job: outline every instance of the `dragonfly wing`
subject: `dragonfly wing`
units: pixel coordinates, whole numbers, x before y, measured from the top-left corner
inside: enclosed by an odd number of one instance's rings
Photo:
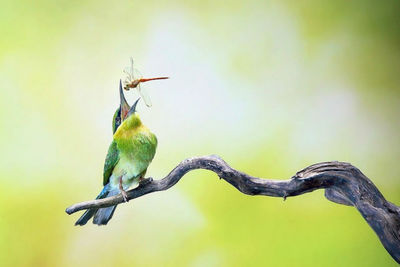
[[[138,69],[134,68],[133,67],[132,65],[132,76],[133,80],[135,79],[139,79],[143,77],[141,73],[140,73]]]
[[[152,105],[152,103],[149,96],[146,91],[141,88],[140,83],[137,87],[137,89],[140,95],[144,101],[146,105],[146,106],[151,107]]]
[[[131,62],[130,68],[130,72],[132,80],[135,79],[134,74],[134,66],[133,68],[134,64],[134,61],[132,57],[130,57],[130,64]]]
[[[130,61],[130,66],[123,69],[123,72],[125,76],[125,80],[124,78],[123,83],[124,88],[126,88],[126,86],[134,81],[135,77],[134,69],[133,64],[133,59],[131,56]],[[129,90],[129,89],[130,88],[126,89]]]

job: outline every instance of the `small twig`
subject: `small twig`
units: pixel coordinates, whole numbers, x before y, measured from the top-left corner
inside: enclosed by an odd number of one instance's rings
[[[128,199],[134,199],[150,193],[166,190],[176,184],[187,172],[197,169],[205,169],[210,170],[245,194],[252,195],[261,195],[286,198],[303,194],[319,189],[325,189],[325,195],[328,200],[337,203],[356,207],[370,226],[376,233],[385,248],[396,261],[400,264],[400,208],[386,200],[373,183],[355,167],[348,163],[340,162],[325,162],[312,165],[300,171],[289,180],[275,180],[255,178],[232,168],[218,156],[212,155],[201,157],[195,157],[184,160],[164,178],[160,180],[149,181],[132,190],[127,191]],[[99,208],[111,206],[125,202],[121,194],[108,198],[83,202],[71,206],[66,209],[67,214],[90,208]]]

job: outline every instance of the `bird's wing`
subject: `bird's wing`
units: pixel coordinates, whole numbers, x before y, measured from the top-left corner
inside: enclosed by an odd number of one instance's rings
[[[105,161],[103,175],[103,185],[106,185],[109,181],[109,179],[112,173],[114,168],[118,162],[119,160],[119,151],[117,147],[117,144],[114,140],[109,147],[109,148]]]

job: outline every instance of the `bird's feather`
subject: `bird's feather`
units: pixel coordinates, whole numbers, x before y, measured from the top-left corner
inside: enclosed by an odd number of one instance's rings
[[[114,140],[109,147],[104,166],[103,177],[103,185],[106,185],[109,181],[111,175],[115,166],[116,166],[118,162],[120,157],[119,155],[119,151],[117,145],[117,144]]]
[[[86,224],[88,220],[89,220],[95,215],[98,210],[97,208],[87,209],[86,212],[76,221],[75,225],[81,225],[81,226]],[[109,193],[110,189],[109,185],[106,185],[101,192],[96,198],[97,199],[101,199],[107,197]]]

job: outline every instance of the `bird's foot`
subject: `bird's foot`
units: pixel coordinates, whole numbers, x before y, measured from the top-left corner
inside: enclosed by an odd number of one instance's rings
[[[121,192],[122,196],[124,200],[124,202],[128,202],[129,201],[127,193],[123,188],[122,181],[122,175],[119,179],[119,188]]]
[[[139,179],[139,186],[144,186],[152,182],[153,180],[153,178],[152,177],[146,178],[142,177],[140,178]]]

